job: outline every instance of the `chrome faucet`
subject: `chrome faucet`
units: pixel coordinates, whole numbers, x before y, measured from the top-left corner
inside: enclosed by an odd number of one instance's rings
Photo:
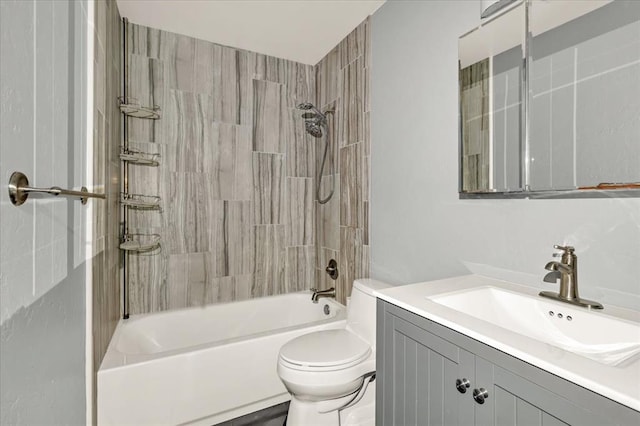
[[[538,295],[571,304],[594,309],[604,309],[600,303],[580,298],[578,294],[577,263],[577,258],[574,247],[554,245],[554,248],[563,252],[559,253],[554,253],[553,257],[561,257],[561,262],[553,261],[549,262],[545,265],[545,269],[552,272],[545,275],[544,282],[556,282],[559,278],[560,282],[560,291],[557,293],[546,291],[540,292]]]
[[[311,298],[313,303],[318,303],[318,299],[322,297],[331,297],[335,298],[336,296],[336,291],[334,287],[324,290],[318,290],[314,288],[310,289],[313,293]]]

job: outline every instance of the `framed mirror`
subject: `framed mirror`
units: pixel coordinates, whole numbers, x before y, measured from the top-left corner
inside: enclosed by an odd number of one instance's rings
[[[526,0],[459,38],[460,140],[460,196],[464,198],[503,197],[588,196],[640,196],[640,2],[629,0]]]

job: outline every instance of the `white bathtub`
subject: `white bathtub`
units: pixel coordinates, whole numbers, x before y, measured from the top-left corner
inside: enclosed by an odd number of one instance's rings
[[[289,340],[302,334],[317,330],[344,327],[346,319],[346,308],[333,300],[323,299],[317,304],[311,303],[309,291],[291,294],[168,312],[134,316],[119,322],[98,373],[97,384],[98,425],[176,425],[180,424],[211,425],[262,409],[291,399],[276,373],[277,358],[280,347]],[[324,314],[325,304],[329,306],[330,314]]]

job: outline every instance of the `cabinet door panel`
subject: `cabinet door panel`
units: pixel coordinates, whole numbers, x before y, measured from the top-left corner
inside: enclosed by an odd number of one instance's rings
[[[512,425],[516,426],[569,424],[574,425],[598,425],[609,424],[607,420],[592,412],[578,406],[562,396],[553,393],[519,376],[501,368],[479,357],[475,358],[477,386],[486,388],[490,395],[483,404],[476,404],[476,425]]]
[[[455,386],[456,379],[466,372],[466,376],[472,381],[473,355],[406,321],[390,315],[385,318],[385,327],[389,333],[385,335],[384,394],[394,403],[384,405],[384,425],[468,425],[473,423],[473,406],[469,403],[470,391],[464,394],[459,393]]]

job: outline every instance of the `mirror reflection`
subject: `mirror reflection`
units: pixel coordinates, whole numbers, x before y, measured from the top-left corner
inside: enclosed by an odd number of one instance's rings
[[[587,189],[610,184],[622,186],[640,182],[640,2],[634,1],[557,0],[553,1],[536,0],[531,2],[530,15],[530,45],[529,182],[531,190]]]
[[[524,3],[461,37],[459,42],[460,119],[461,133],[461,192],[503,192],[516,191],[521,188],[521,177],[520,164],[522,135],[523,95],[522,76],[524,59]]]
[[[554,191],[640,189],[640,2],[631,0],[529,0],[462,36],[459,41],[460,123],[460,193],[524,193]],[[529,17],[528,28],[525,21],[525,7]]]

